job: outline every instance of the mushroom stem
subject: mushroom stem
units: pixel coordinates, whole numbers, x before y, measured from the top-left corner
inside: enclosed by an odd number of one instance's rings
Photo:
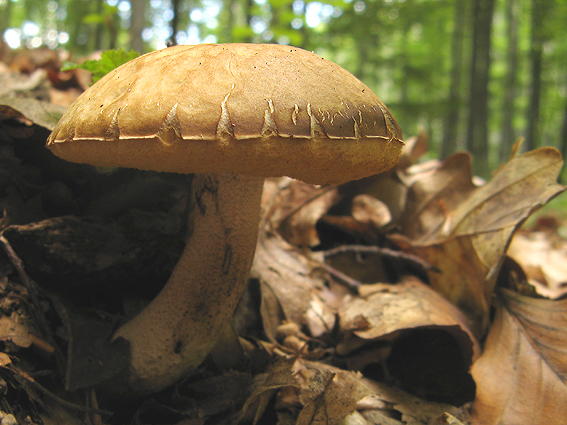
[[[230,319],[245,288],[254,254],[257,238],[260,203],[264,178],[231,174],[202,174],[196,176],[194,183],[196,208],[192,234],[171,276],[162,291],[141,313],[116,331],[114,338],[122,337],[129,341],[131,352],[129,379],[130,390],[139,394],[155,392],[175,382],[195,370],[201,363],[214,346],[228,320]]]

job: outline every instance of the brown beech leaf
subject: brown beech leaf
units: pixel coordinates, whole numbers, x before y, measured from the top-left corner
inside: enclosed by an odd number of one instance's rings
[[[346,302],[340,313],[341,330],[346,331],[345,337],[337,347],[337,352],[344,356],[348,368],[359,370],[373,378],[390,377],[403,389],[427,399],[461,405],[473,399],[475,386],[469,371],[470,366],[480,353],[480,346],[466,324],[466,319],[457,308],[429,287],[413,277],[406,277],[403,282],[393,285],[384,284],[364,285],[360,287],[361,296]],[[355,336],[350,338],[348,330]]]
[[[314,270],[319,269],[324,257],[314,258],[319,255],[300,250],[289,243],[276,230],[284,218],[289,216],[289,211],[296,211],[295,207],[290,206],[290,199],[296,199],[294,192],[307,193],[306,198],[311,199],[312,189],[298,185],[290,179],[266,179],[262,200],[262,218],[256,251],[250,275],[259,281],[262,295],[261,311],[265,333],[271,341],[275,343],[277,329],[283,322],[293,322],[308,329],[311,337],[317,337],[332,330],[335,323],[335,310],[324,300],[329,299],[329,289],[325,286],[322,278]],[[296,205],[303,205],[302,201]]]
[[[360,296],[352,298],[344,303],[339,313],[340,321],[340,326],[343,331],[352,331],[357,337],[368,340],[380,338],[402,330],[424,327],[440,327],[446,329],[458,339],[470,359],[478,357],[480,350],[479,345],[466,323],[466,319],[457,308],[428,286],[422,283],[416,277],[406,276],[402,282],[393,285],[385,284],[362,285],[359,289]],[[364,326],[360,327],[361,316],[365,319]]]
[[[321,187],[308,184],[298,181],[290,181],[288,186],[281,192],[279,198],[279,207],[272,218],[274,223],[279,222],[279,231],[288,242],[294,245],[307,247],[319,245],[320,241],[315,226],[318,221],[340,197],[336,187],[332,186]]]
[[[313,394],[312,398],[304,404],[304,406],[297,419],[297,425],[332,425],[337,423],[342,419],[352,413],[356,408],[358,402],[373,393],[369,389],[358,382],[358,377],[353,372],[346,372],[339,375],[327,370],[317,371],[309,377],[308,385]]]
[[[423,172],[412,174],[400,173],[403,181],[410,186],[401,222],[404,234],[411,238],[421,241],[436,237],[446,232],[443,228],[449,216],[476,188],[472,181],[472,166],[470,153],[458,153],[449,157],[432,168],[426,168]]]
[[[557,425],[564,424],[567,416],[567,333],[567,300],[556,301],[526,297],[502,288],[499,292],[496,314],[486,342],[483,354],[473,366],[472,373],[477,383],[477,394],[473,406],[473,415],[475,422],[483,425],[500,424],[536,424]]]
[[[398,388],[366,378],[361,374],[340,369],[325,364],[298,359],[294,365],[301,387],[299,398],[304,406],[297,423],[337,424],[337,419],[342,418],[341,424],[373,425],[377,424],[392,425],[413,425],[432,424],[448,414],[468,423],[469,417],[466,407],[460,408],[445,404],[427,401],[409,394]],[[324,378],[321,382],[327,384],[324,391],[317,396],[313,397],[312,382],[310,378],[315,375]],[[312,422],[299,422],[305,419],[312,419]],[[321,422],[322,418],[327,418],[329,422]],[[332,380],[327,379],[332,376]]]
[[[514,157],[497,171],[490,182],[478,187],[473,184],[469,158],[462,153],[451,156],[438,168],[428,172],[414,182],[409,191],[403,231],[413,239],[410,243],[414,251],[430,264],[439,269],[442,273],[430,273],[431,286],[465,311],[478,334],[482,334],[488,323],[489,305],[497,275],[513,233],[531,213],[566,189],[555,182],[562,166],[561,154],[555,149],[547,147],[539,149]]]
[[[399,162],[397,166],[395,166],[399,169],[407,168],[413,164],[428,151],[429,134],[424,131],[423,129],[419,129],[418,134],[409,138],[405,141],[405,145]]]
[[[338,187],[342,193],[353,195],[354,194],[363,194],[374,197],[384,203],[391,215],[391,222],[398,224],[404,208],[407,190],[406,184],[400,181],[398,169],[397,167],[386,172],[363,179],[347,183]]]
[[[561,297],[567,293],[567,241],[559,239],[553,240],[549,238],[547,232],[531,232],[527,234],[518,233],[514,236],[508,251],[508,255],[521,265],[527,276],[528,280],[536,289],[542,295],[552,299]]]
[[[354,197],[352,201],[352,216],[360,223],[372,225],[377,230],[387,225],[391,221],[392,217],[387,205],[381,201],[371,196],[365,194],[361,194]]]
[[[53,129],[67,108],[31,98],[0,97],[0,119],[5,118],[14,118],[19,120],[28,121],[43,127],[49,130]]]
[[[319,267],[319,263],[312,260],[284,240],[278,233],[266,232],[261,231],[251,272],[251,277],[259,280],[262,294],[261,311],[265,333],[274,342],[277,329],[284,321],[293,322],[307,327],[312,337],[317,337],[332,330],[335,322],[335,311],[321,300],[328,290],[321,279],[313,275],[313,269]]]
[[[26,326],[15,321],[11,318],[7,316],[1,315],[0,318],[0,341],[9,341],[13,342],[17,346],[26,348],[30,346],[33,342],[31,337]]]
[[[245,418],[250,419],[250,417],[254,418],[253,423],[255,424],[260,419],[266,408],[268,403],[273,396],[279,389],[287,387],[299,387],[300,385],[297,379],[294,375],[294,367],[295,359],[278,358],[272,365],[267,373],[260,376],[261,381],[257,386],[255,390],[250,396],[244,404],[238,422]]]

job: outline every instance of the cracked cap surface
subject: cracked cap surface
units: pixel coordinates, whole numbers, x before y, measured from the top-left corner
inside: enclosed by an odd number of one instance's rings
[[[369,88],[343,68],[310,52],[294,47],[270,44],[211,44],[190,46],[175,46],[143,55],[113,70],[81,95],[66,112],[48,139],[47,147],[58,156],[69,161],[104,166],[115,166],[184,173],[235,173],[268,177],[287,176],[315,184],[341,183],[377,174],[390,168],[398,161],[403,145],[401,130],[387,108]]]

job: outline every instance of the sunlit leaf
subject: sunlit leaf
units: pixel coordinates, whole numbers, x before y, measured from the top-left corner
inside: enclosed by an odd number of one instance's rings
[[[77,68],[85,69],[93,73],[93,84],[109,72],[121,65],[139,56],[138,52],[132,50],[128,52],[122,49],[112,50],[103,51],[100,60],[88,60],[79,64],[74,64],[67,62],[61,70],[67,70]]]

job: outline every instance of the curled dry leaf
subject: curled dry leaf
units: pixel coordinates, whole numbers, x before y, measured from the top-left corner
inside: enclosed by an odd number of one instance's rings
[[[319,268],[322,260],[315,260],[310,256],[317,255],[301,251],[289,243],[276,231],[282,220],[290,216],[289,211],[296,211],[297,206],[304,205],[304,201],[293,202],[296,193],[307,193],[303,199],[312,199],[313,192],[308,185],[285,178],[282,179],[266,179],[262,201],[262,222],[260,226],[258,241],[250,276],[259,280],[262,296],[261,311],[265,333],[271,341],[275,342],[278,327],[285,322],[293,322],[308,329],[311,337],[317,337],[332,330],[335,323],[335,311],[325,300],[329,291],[322,279],[313,271]]]
[[[318,263],[311,260],[289,244],[277,233],[261,233],[259,238],[251,273],[251,277],[259,280],[261,286],[262,298],[261,310],[264,328],[267,336],[274,342],[277,329],[284,321],[297,323],[308,328],[311,336],[317,337],[332,330],[335,322],[335,311],[323,301],[324,293],[328,290],[321,279],[312,276],[313,269],[318,267]]]
[[[410,243],[414,251],[429,263],[441,270],[441,273],[430,273],[431,286],[465,311],[478,334],[482,334],[488,325],[489,306],[494,286],[502,260],[514,232],[531,213],[566,189],[555,182],[562,166],[561,154],[555,148],[541,148],[515,157],[499,169],[490,182],[478,187],[473,184],[469,156],[464,154],[457,154],[450,157],[437,169],[428,172],[414,182],[409,190],[407,207],[403,222],[403,229],[407,236],[413,239]]]
[[[387,225],[392,219],[392,217],[388,207],[385,203],[371,196],[365,194],[361,194],[354,197],[352,201],[352,216],[361,223],[371,225],[377,230]]]
[[[472,372],[477,384],[477,396],[473,404],[473,416],[476,423],[487,425],[496,424],[564,424],[567,416],[567,333],[567,300],[555,301],[525,297],[503,288],[499,293],[498,302],[495,318],[486,342],[483,354],[473,366]]]
[[[508,251],[508,255],[521,265],[527,276],[529,281],[541,295],[550,298],[558,298],[564,295],[567,291],[567,241],[562,240],[552,241],[545,232],[532,232],[528,234],[517,234],[513,237],[512,242]]]
[[[394,285],[384,284],[362,285],[359,289],[360,297],[352,298],[344,303],[339,313],[341,330],[352,333],[358,337],[367,340],[378,339],[402,330],[424,327],[440,327],[446,329],[455,336],[470,360],[475,359],[480,354],[480,347],[466,323],[466,319],[458,309],[437,293],[414,277],[407,276],[402,282]],[[361,315],[364,319],[364,326],[360,327]]]
[[[307,400],[312,400],[320,405],[319,412],[324,412],[323,405],[327,406],[326,413],[331,413],[328,423],[332,424],[340,416],[347,418],[345,423],[350,424],[349,420],[359,420],[355,424],[371,425],[378,424],[395,425],[417,425],[430,424],[447,413],[467,423],[470,417],[465,406],[461,408],[445,404],[426,401],[389,385],[366,378],[359,373],[350,372],[320,363],[311,362],[299,359],[294,366],[299,382],[302,382],[300,397],[306,409],[305,413],[301,412],[300,417],[314,411],[308,407]],[[317,374],[322,377],[331,375],[333,378],[325,389],[327,401],[323,402],[321,396],[313,398],[311,389],[306,384],[310,382],[309,377]],[[352,419],[345,413],[354,408],[361,415],[355,415]],[[333,406],[329,410],[329,400],[339,405]]]
[[[300,181],[291,181],[287,187],[280,193],[279,200],[279,207],[272,219],[274,223],[278,222],[280,232],[288,242],[294,245],[308,247],[319,245],[320,241],[315,227],[317,222],[339,198],[338,190],[333,186],[320,187],[307,184]]]
[[[480,352],[479,344],[467,326],[466,319],[458,309],[436,292],[413,277],[406,277],[402,282],[394,285],[383,284],[363,285],[359,288],[361,296],[346,302],[340,312],[341,329],[347,332],[346,337],[337,347],[337,352],[344,355],[348,367],[363,371],[367,376],[389,379],[407,391],[427,399],[461,405],[473,399],[475,386],[468,369]],[[349,330],[354,337],[348,338]]]
[[[33,342],[31,335],[30,335],[26,326],[15,321],[11,318],[7,316],[2,315],[0,318],[0,341],[10,341],[16,345],[20,347],[25,348],[29,347]]]
[[[65,107],[60,106],[30,98],[0,97],[0,117],[13,118],[38,125],[49,130],[53,129],[65,111]]]
[[[344,372],[339,375],[327,370],[320,371],[311,369],[312,374],[310,374],[307,384],[312,393],[309,401],[304,402],[304,406],[297,419],[297,425],[330,425],[335,424],[355,410],[358,402],[373,393],[366,387],[359,384],[357,375],[350,372]]]
[[[268,373],[259,376],[260,380],[254,391],[246,401],[243,406],[238,422],[245,418],[249,419],[253,418],[253,423],[256,424],[263,414],[272,396],[280,389],[288,387],[299,387],[299,383],[297,379],[294,375],[293,367],[296,360],[294,359],[279,358],[270,367]]]
[[[432,168],[428,167],[419,173],[399,173],[403,181],[410,186],[407,196],[406,203],[401,223],[404,234],[413,239],[421,241],[434,239],[447,232],[446,225],[454,211],[465,201],[476,188],[472,182],[472,166],[470,153],[456,153]]]
[[[420,128],[417,135],[411,137],[405,141],[406,144],[403,151],[399,162],[397,166],[398,169],[404,169],[409,167],[425,154],[428,150],[429,134]]]
[[[352,194],[363,194],[378,199],[386,205],[391,215],[391,222],[399,224],[405,205],[407,189],[406,185],[402,182],[398,176],[399,172],[397,173],[398,167],[389,171],[360,180],[347,183],[338,187],[342,192]]]

